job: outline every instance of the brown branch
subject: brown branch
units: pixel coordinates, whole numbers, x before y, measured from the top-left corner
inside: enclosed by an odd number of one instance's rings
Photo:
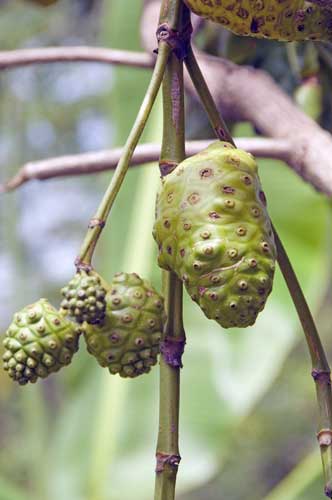
[[[118,162],[121,156],[122,148],[114,148],[116,149],[102,151],[98,152],[52,158],[40,161],[26,163],[18,172],[15,176],[0,186],[0,193],[14,190],[23,184],[33,179],[44,180],[56,177],[73,176],[87,174],[93,174],[108,170],[115,169]],[[262,138],[240,138],[236,140],[238,147],[247,151],[258,157],[265,157],[279,159],[286,161],[289,155],[289,143],[284,140],[274,140]],[[160,153],[160,144],[144,144],[137,147],[131,162],[132,166],[158,161]],[[186,143],[186,150],[188,157],[206,148],[211,141],[190,141]]]
[[[239,66],[224,59],[215,57],[196,51],[197,58],[201,69],[212,95],[223,115],[227,119],[250,122],[265,136],[277,139],[284,139],[291,141],[288,162],[298,174],[318,190],[330,196],[332,195],[332,136],[301,111],[292,100],[270,76],[264,71],[245,66]],[[146,0],[145,7],[141,20],[142,26],[153,25],[158,15],[160,0]],[[153,46],[153,35],[147,30],[142,30],[142,44],[149,51]],[[196,93],[190,79],[186,77],[185,82],[187,90],[196,98]]]
[[[71,46],[69,47],[56,47],[44,48],[22,49],[10,51],[0,51],[0,69],[9,69],[27,65],[53,63],[60,62],[96,62],[119,65],[126,65],[139,68],[152,68],[155,60],[155,55],[149,53],[119,50],[85,46]]]

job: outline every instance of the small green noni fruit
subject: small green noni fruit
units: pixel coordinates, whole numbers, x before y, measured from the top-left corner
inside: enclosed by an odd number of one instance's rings
[[[101,366],[108,367],[111,374],[119,373],[123,377],[135,377],[141,374],[149,372],[152,366],[156,364],[159,351],[159,346],[164,324],[164,308],[163,299],[147,281],[142,279],[136,273],[116,273],[106,297],[107,303],[106,316],[103,323],[98,325],[84,325],[84,333],[87,344],[88,351],[95,356]]]
[[[61,292],[64,297],[63,301],[61,303],[61,308],[69,312],[69,315],[73,317],[77,323],[81,323],[85,322],[93,324],[101,322],[105,318],[106,304],[106,295],[107,291],[103,284],[100,276],[94,271],[87,272],[82,270],[80,270],[69,283],[69,284],[62,289]]]
[[[322,40],[332,41],[332,11],[304,0],[190,0],[184,0],[188,7],[196,14],[220,24],[238,35],[272,39],[284,41]]]
[[[252,155],[224,142],[217,142],[198,154],[185,160],[177,166],[173,172],[164,178],[161,190],[157,197],[154,236],[159,247],[158,263],[163,269],[172,270],[182,279],[192,299],[197,302],[208,318],[214,319],[223,327],[246,327],[254,323],[258,314],[262,309],[271,290],[275,266],[276,250],[270,221],[265,207],[266,203],[257,172],[257,165]]]
[[[58,371],[62,367],[70,363],[74,354],[78,349],[78,344],[80,329],[67,319],[45,299],[40,299],[36,303],[27,306],[14,315],[13,321],[7,331],[3,342],[5,349],[3,357],[4,369],[8,372],[9,376],[22,385],[36,382],[38,377],[45,378],[50,374]]]

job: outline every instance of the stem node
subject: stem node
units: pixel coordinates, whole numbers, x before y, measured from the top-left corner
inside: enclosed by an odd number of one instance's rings
[[[183,356],[186,341],[185,337],[166,336],[164,340],[161,343],[160,347],[160,351],[166,363],[172,367],[179,368],[183,368],[182,359],[182,354]]]
[[[330,429],[321,429],[317,434],[317,439],[320,446],[320,447],[324,447],[331,446],[332,444],[332,430]]]
[[[159,474],[165,471],[166,465],[168,465],[173,469],[177,470],[178,467],[181,460],[181,456],[177,454],[168,454],[160,452],[156,453],[156,473]]]
[[[190,41],[192,32],[192,27],[190,19],[181,30],[172,29],[167,22],[165,22],[159,25],[156,34],[158,43],[162,41],[167,43],[171,47],[173,52],[179,60],[183,60],[187,57],[190,45]]]

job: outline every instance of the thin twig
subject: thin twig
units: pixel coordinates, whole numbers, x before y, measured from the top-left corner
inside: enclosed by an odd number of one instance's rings
[[[45,180],[57,177],[75,176],[87,174],[93,174],[109,170],[115,169],[123,151],[122,147],[93,153],[89,153],[51,158],[44,160],[27,163],[20,168],[16,175],[3,184],[0,184],[0,193],[11,191],[32,180]],[[272,158],[282,160],[287,162],[291,145],[288,141],[262,138],[236,138],[235,141],[238,147],[247,151],[260,158]],[[130,166],[135,166],[159,160],[160,152],[160,144],[143,144],[137,146],[130,162]],[[206,148],[211,142],[211,140],[199,140],[186,142],[186,150],[187,156],[191,156]]]
[[[158,55],[155,67],[147,90],[136,119],[122,152],[120,159],[114,174],[94,217],[90,221],[87,233],[82,246],[76,263],[78,267],[90,267],[95,248],[112,206],[121,186],[128,169],[133,153],[142,134],[162,82],[163,77],[171,49],[166,43],[160,43]]]
[[[330,370],[324,349],[307,303],[304,296],[296,275],[293,269],[287,254],[274,227],[274,234],[277,248],[278,262],[290,293],[304,331],[312,364],[312,376],[315,382],[319,413],[319,424],[317,436],[320,447],[325,481],[325,495],[332,499],[332,400]]]
[[[52,47],[44,48],[22,49],[7,51],[0,51],[0,70],[8,69],[12,69],[23,66],[38,64],[42,64],[62,62],[96,62],[110,64],[130,66],[140,68],[152,68],[156,59],[154,55],[149,53],[120,50],[86,46],[70,46],[68,47]]]
[[[216,135],[220,140],[229,142],[234,145],[234,142],[225,122],[215,105],[209,89],[202,74],[191,46],[190,46],[186,59],[185,57],[185,64],[192,82],[194,86],[210,120],[211,125]]]

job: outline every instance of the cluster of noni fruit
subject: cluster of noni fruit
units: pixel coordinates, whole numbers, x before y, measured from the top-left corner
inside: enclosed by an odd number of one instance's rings
[[[79,336],[83,334],[87,344],[88,352],[93,355],[101,366],[108,368],[111,374],[119,373],[123,377],[134,377],[148,372],[157,361],[164,320],[164,312],[163,299],[146,280],[141,279],[136,273],[119,273],[115,275],[111,284],[106,284],[95,271],[86,271],[80,270],[67,286],[62,289],[63,299],[59,310],[55,309],[46,299],[41,299],[34,304],[28,306],[15,315],[12,323],[6,332],[4,342],[5,352],[3,356],[4,368],[13,379],[23,385],[29,382],[35,383],[39,377],[44,378],[70,363],[74,354],[78,350]]]
[[[197,303],[208,318],[216,320],[222,327],[246,327],[253,324],[271,292],[275,265],[276,251],[271,224],[266,209],[266,200],[259,181],[256,163],[252,155],[225,142],[217,142],[198,154],[182,162],[164,179],[157,197],[155,222],[153,234],[159,248],[158,262],[161,268],[175,273],[183,282],[192,299]],[[62,290],[63,300],[58,311],[44,298],[16,314],[5,336],[4,367],[12,378],[22,385],[43,378],[69,364],[78,347],[79,336],[83,334],[89,351],[102,367],[107,367],[110,373],[126,377],[134,377],[147,372],[156,364],[165,322],[164,301],[148,282],[134,273],[117,273],[109,285],[94,271],[79,270],[72,280]]]

